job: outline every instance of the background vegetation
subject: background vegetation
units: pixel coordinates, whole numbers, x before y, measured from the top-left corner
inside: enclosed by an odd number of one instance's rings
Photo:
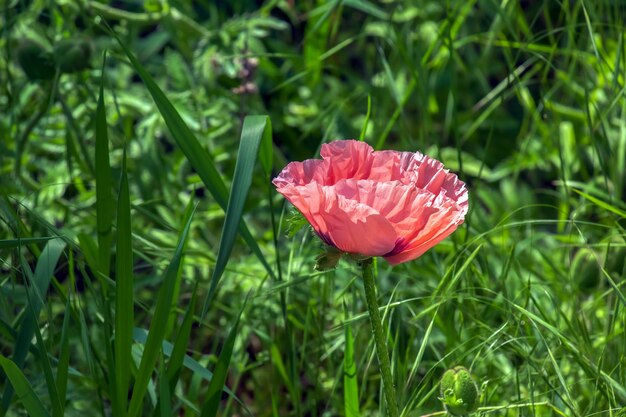
[[[451,237],[415,261],[391,269],[383,260],[377,263],[379,294],[392,346],[392,360],[403,416],[416,416],[441,411],[437,382],[446,369],[460,364],[469,367],[482,388],[480,415],[521,416],[615,416],[624,413],[626,394],[625,272],[626,84],[625,4],[618,0],[529,1],[457,0],[440,1],[362,0],[236,2],[171,0],[99,1],[0,1],[0,367],[0,415],[79,415],[370,416],[385,415],[358,268],[343,260],[333,272],[313,271],[320,244],[307,228],[286,236],[288,209],[268,182],[287,161],[315,157],[322,141],[363,136],[373,147],[421,151],[439,159],[468,183],[471,210],[464,225]],[[254,154],[261,145],[261,163],[235,166],[237,160]],[[239,219],[238,206],[249,235],[233,240]],[[272,127],[273,153],[265,142]],[[246,199],[246,179],[253,181]]]

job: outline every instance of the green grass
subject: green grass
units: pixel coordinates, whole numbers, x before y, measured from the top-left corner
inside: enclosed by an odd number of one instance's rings
[[[0,416],[140,416],[379,416],[386,410],[358,266],[342,260],[333,271],[313,270],[322,246],[307,227],[288,233],[290,210],[269,182],[288,161],[317,157],[321,142],[357,137],[380,149],[418,150],[441,160],[468,184],[471,211],[457,232],[415,261],[392,268],[381,259],[375,263],[378,293],[402,416],[444,415],[437,381],[446,370],[460,364],[470,369],[482,390],[478,415],[525,416],[622,416],[626,405],[626,98],[626,6],[616,0],[555,2],[437,1],[334,1],[196,2],[167,0],[105,4],[14,0],[0,5]],[[68,37],[77,49],[54,56],[54,48]],[[40,54],[24,58],[26,41],[39,44]]]

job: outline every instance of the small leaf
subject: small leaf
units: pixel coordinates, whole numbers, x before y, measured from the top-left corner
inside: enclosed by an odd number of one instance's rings
[[[290,238],[294,237],[296,233],[304,227],[309,225],[307,220],[297,209],[293,209],[290,214],[286,219],[287,226],[285,234]]]

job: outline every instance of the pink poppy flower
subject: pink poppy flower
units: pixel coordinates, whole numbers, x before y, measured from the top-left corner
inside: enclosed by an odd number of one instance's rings
[[[468,194],[465,184],[454,174],[445,169],[442,163],[418,152],[376,151],[366,143],[354,140],[340,140],[322,145],[321,160],[314,159],[289,163],[273,181],[278,191],[303,214],[323,241],[341,251],[368,256],[382,256],[392,265],[413,260],[451,234],[463,221],[468,209]]]

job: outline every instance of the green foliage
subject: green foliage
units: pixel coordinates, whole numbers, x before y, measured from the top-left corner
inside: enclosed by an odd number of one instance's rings
[[[25,410],[33,417],[44,417],[49,416],[41,402],[32,388],[30,384],[17,365],[9,359],[2,356],[0,356],[0,365],[3,369],[5,374],[8,378],[12,387],[17,393],[21,403],[22,403]]]
[[[30,80],[51,80],[55,74],[55,67],[53,55],[42,46],[29,40],[22,41],[17,50],[17,59],[23,71]]]
[[[63,39],[54,46],[53,54],[58,68],[61,73],[73,73],[82,71],[90,68],[91,48],[89,41],[77,39]]]
[[[438,384],[446,369],[463,362],[483,385],[477,414],[564,416],[620,415],[626,402],[626,130],[624,6],[620,1],[362,1],[165,1],[106,2],[84,1],[4,1],[0,24],[0,415],[202,415],[305,416],[380,415],[384,404],[358,269],[331,253],[324,271],[314,270],[322,245],[300,216],[289,220],[290,207],[273,191],[269,180],[289,161],[315,157],[322,141],[357,137],[381,149],[418,150],[441,160],[468,184],[471,210],[462,228],[416,261],[391,268],[382,260],[375,263],[381,313],[388,332],[394,380],[403,416],[444,415]],[[242,316],[244,295],[251,294]]]

